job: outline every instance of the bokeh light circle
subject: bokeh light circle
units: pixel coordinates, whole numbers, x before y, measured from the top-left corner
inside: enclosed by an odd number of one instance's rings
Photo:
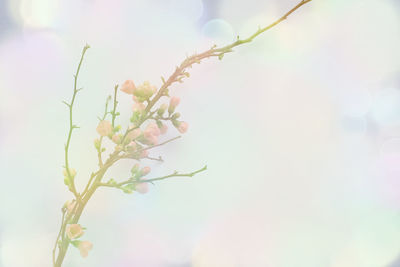
[[[54,27],[60,10],[60,0],[9,0],[9,5],[10,13],[14,20],[22,26],[24,27],[37,28],[45,28]]]
[[[222,45],[227,44],[233,41],[234,39],[234,31],[232,27],[229,23],[222,19],[213,19],[209,21],[202,27],[202,34],[207,38],[211,39],[218,45]]]

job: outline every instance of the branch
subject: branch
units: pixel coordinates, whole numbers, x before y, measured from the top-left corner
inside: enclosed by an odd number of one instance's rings
[[[99,186],[116,188],[120,188],[125,185],[130,184],[149,183],[153,183],[153,182],[162,180],[174,177],[192,177],[198,173],[202,172],[206,170],[207,170],[207,166],[204,166],[204,167],[196,171],[190,173],[182,174],[181,174],[176,171],[169,175],[163,176],[161,177],[143,180],[139,180],[139,181],[130,179],[123,182],[114,184],[110,183],[100,183],[98,184]]]
[[[131,158],[132,155],[137,155],[141,153],[143,151],[147,150],[164,145],[171,142],[176,140],[182,137],[180,136],[176,136],[176,137],[169,139],[163,142],[158,144],[145,147],[137,150],[132,153],[122,155],[122,158]]]
[[[238,39],[238,40],[231,44],[217,49],[215,45],[210,49],[202,53],[193,55],[185,59],[175,71],[167,80],[163,79],[163,84],[157,93],[147,106],[145,110],[146,115],[150,110],[157,102],[162,96],[167,95],[167,91],[169,86],[176,82],[182,82],[182,79],[189,76],[189,75],[186,71],[187,68],[192,67],[192,65],[196,63],[200,64],[201,60],[211,57],[217,57],[221,60],[225,53],[232,52],[232,48],[233,48],[242,44],[250,42],[259,35],[264,32],[272,28],[277,25],[302,6],[313,0],[303,0],[289,11],[282,17],[266,27],[258,30],[258,31],[248,38],[243,40]]]
[[[72,177],[71,172],[69,166],[69,157],[68,159],[69,149],[70,143],[73,129],[78,127],[74,125],[73,124],[73,113],[72,113],[75,100],[77,92],[81,90],[77,88],[77,83],[79,74],[84,57],[86,52],[90,47],[89,45],[86,45],[83,49],[80,61],[75,75],[74,76],[74,89],[72,98],[71,102],[67,105],[69,109],[69,131],[66,144],[65,147],[65,167],[67,174],[69,180],[71,184],[69,187],[70,191],[74,194],[78,201],[81,201],[80,195],[78,194],[76,190],[74,181],[74,177]]]
[[[176,171],[173,173],[169,175],[157,178],[147,179],[148,180],[143,180],[140,182],[144,182],[151,183],[155,181],[158,181],[166,179],[173,177],[192,177],[198,173],[202,172],[203,171],[207,170],[207,165],[204,166],[204,167],[198,170],[191,173],[185,174],[180,174]]]
[[[257,36],[266,31],[272,28],[277,25],[281,22],[287,19],[287,17],[293,13],[302,6],[313,0],[303,0],[299,3],[284,15],[280,18],[271,24],[263,28],[258,29],[255,33],[248,38],[242,40],[238,38],[235,42],[229,45],[213,50],[218,53],[212,56],[217,56],[221,59],[223,58],[222,57],[225,53],[232,52],[232,48],[233,48],[242,44],[248,43],[254,40]]]
[[[116,110],[118,102],[117,99],[118,85],[115,85],[114,90],[113,107],[113,111],[111,112],[112,118],[112,126],[114,129],[115,120],[116,116],[120,115],[118,114],[116,114]]]
[[[56,257],[56,251],[58,244],[58,242],[61,236],[63,228],[64,222],[65,224],[64,218],[65,220],[65,215],[66,211],[64,209],[62,212],[62,217],[60,229],[56,239],[52,254],[53,260],[53,265],[55,265],[56,261],[55,255]]]

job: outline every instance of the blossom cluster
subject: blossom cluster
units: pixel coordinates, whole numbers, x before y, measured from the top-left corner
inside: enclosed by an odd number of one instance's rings
[[[166,122],[170,121],[175,128],[181,133],[185,133],[188,129],[188,123],[178,120],[181,114],[175,111],[181,100],[177,96],[170,97],[169,103],[163,103],[153,111],[147,110],[146,109],[150,102],[150,98],[157,93],[157,88],[146,81],[141,86],[136,86],[132,80],[127,80],[122,85],[120,90],[125,93],[132,96],[133,103],[132,106],[132,115],[130,118],[130,126],[125,134],[121,133],[121,126],[113,126],[113,123],[104,119],[100,121],[96,129],[101,138],[107,138],[115,144],[115,150],[124,153],[127,157],[139,160],[148,157],[148,148],[159,144],[160,136],[166,134],[168,130]],[[148,186],[146,182],[139,183],[137,179],[147,174],[150,169],[144,168],[139,172],[135,169],[139,167],[135,165],[136,167],[132,168],[132,181],[135,180],[135,187],[121,188],[127,193],[134,190],[145,194],[148,190]],[[102,151],[100,139],[96,139],[94,143],[97,150]]]

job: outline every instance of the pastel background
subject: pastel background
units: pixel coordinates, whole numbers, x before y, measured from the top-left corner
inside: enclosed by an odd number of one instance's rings
[[[192,178],[179,178],[158,183],[145,195],[126,195],[115,190],[101,190],[94,197],[80,223],[88,228],[84,237],[95,244],[88,258],[82,259],[76,249],[69,249],[64,267],[132,267],[400,267],[400,3],[396,0],[314,0],[289,17],[287,21],[256,39],[253,43],[238,48],[222,60],[207,60],[191,69],[191,78],[172,88],[172,94],[182,98],[179,110],[190,125],[189,132],[181,139],[153,152],[153,156],[163,155],[164,164],[149,162],[155,177],[176,170],[189,172],[208,164],[208,171]],[[187,54],[207,49],[213,44],[228,44],[238,35],[244,37],[277,18],[296,4],[296,0],[0,0],[0,267],[50,267],[52,246],[60,223],[60,208],[70,196],[62,182],[63,149],[67,130],[67,108],[60,102],[71,97],[74,73],[83,45],[88,42],[91,46],[82,69],[79,85],[83,87],[76,102],[75,121],[82,128],[73,133],[71,163],[78,172],[78,186],[83,186],[90,172],[96,168],[96,156],[93,144],[98,115],[102,114],[105,99],[115,84],[131,78],[138,83],[148,80],[159,86],[161,75],[167,77]],[[131,98],[120,95],[121,125],[128,119],[131,108]],[[124,161],[109,174],[123,179],[132,164]],[[177,131],[171,130],[169,137],[177,135]]]

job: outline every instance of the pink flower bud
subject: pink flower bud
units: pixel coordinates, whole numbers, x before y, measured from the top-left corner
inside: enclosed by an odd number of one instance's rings
[[[143,133],[144,136],[147,141],[151,144],[157,144],[158,142],[158,137],[161,133],[160,129],[158,128],[157,124],[153,123],[149,123]]]
[[[141,112],[142,111],[146,109],[144,108],[146,108],[144,104],[139,102],[135,102],[133,105],[133,109],[132,107],[133,112],[137,112],[137,111]]]
[[[134,95],[133,94],[132,98],[134,102],[143,102],[144,100],[143,101],[139,101],[139,99]]]
[[[162,125],[160,129],[160,133],[163,134],[165,134],[166,133],[168,129],[167,125],[163,124]]]
[[[142,158],[144,158],[148,157],[149,153],[148,150],[142,150],[140,154],[141,159]]]
[[[139,128],[132,130],[127,134],[128,139],[133,140],[140,136],[141,134],[141,129]],[[131,130],[133,126],[131,126],[130,128]]]
[[[128,150],[133,151],[137,149],[137,145],[136,142],[133,141],[129,143],[128,146]]]
[[[68,200],[66,203],[66,208],[68,213],[71,214],[72,214],[76,206],[76,201],[74,200]]]
[[[128,94],[133,94],[136,88],[134,82],[131,80],[126,80],[122,85],[120,90],[123,92],[127,93]]]
[[[174,107],[174,108],[179,105],[180,101],[180,98],[179,97],[175,97],[175,96],[171,98],[170,101],[170,106]]]
[[[151,168],[147,166],[143,168],[142,168],[141,172],[142,176],[144,176],[148,174],[151,170]]]
[[[116,144],[119,144],[121,142],[121,138],[120,135],[116,134],[115,133],[112,137],[112,141]]]
[[[78,224],[69,224],[66,229],[66,233],[68,237],[70,240],[78,238],[84,234],[83,228]]]
[[[112,133],[112,124],[108,121],[104,120],[100,122],[97,127],[96,130],[99,134],[101,136],[107,136]]]
[[[91,242],[87,241],[81,241],[78,246],[78,248],[82,257],[84,257],[84,258],[88,256],[88,252],[93,248],[93,244]]]
[[[145,183],[140,183],[135,186],[135,190],[140,193],[143,194],[147,193],[149,190],[149,188],[148,183],[144,182]]]
[[[184,122],[181,122],[179,125],[178,130],[180,133],[184,133],[187,132],[189,124],[188,126],[188,123]]]

